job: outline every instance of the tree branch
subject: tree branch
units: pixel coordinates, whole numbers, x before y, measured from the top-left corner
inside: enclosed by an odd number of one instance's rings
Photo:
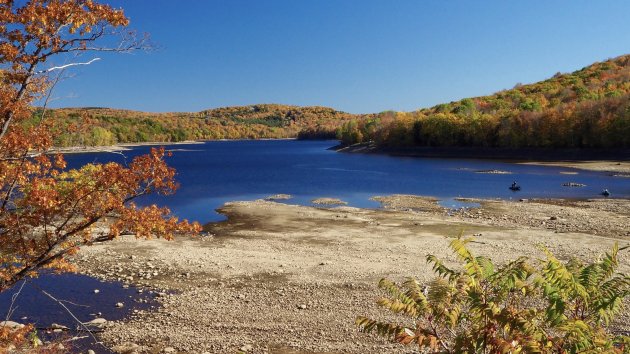
[[[35,75],[44,74],[46,74],[56,70],[63,70],[69,67],[84,65],[89,65],[93,63],[94,62],[101,60],[102,59],[97,57],[87,62],[80,62],[67,64],[60,66],[54,67],[36,72]]]

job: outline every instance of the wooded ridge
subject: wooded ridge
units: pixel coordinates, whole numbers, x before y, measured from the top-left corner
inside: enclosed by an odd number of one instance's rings
[[[93,146],[140,142],[174,142],[188,140],[288,138],[317,139],[339,138],[345,146],[370,141],[383,148],[400,148],[424,146],[461,147],[548,148],[630,148],[630,54],[609,60],[596,63],[569,74],[557,74],[548,80],[526,85],[517,84],[514,88],[498,92],[492,95],[464,99],[410,112],[387,111],[379,113],[357,115],[325,107],[303,107],[275,104],[261,104],[210,109],[194,113],[152,113],[104,108],[67,108],[50,110],[57,121],[58,133],[55,137],[55,146]],[[42,109],[34,109],[33,122],[41,115]]]

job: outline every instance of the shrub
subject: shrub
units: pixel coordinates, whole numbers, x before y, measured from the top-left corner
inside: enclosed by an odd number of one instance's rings
[[[451,269],[433,255],[426,256],[438,276],[424,287],[411,277],[401,287],[384,278],[378,285],[389,294],[377,301],[379,305],[411,320],[409,324],[399,324],[358,317],[356,323],[362,331],[378,333],[402,344],[414,344],[425,350],[438,353],[579,353],[592,352],[623,353],[629,348],[630,337],[611,334],[607,328],[613,319],[622,309],[624,300],[630,293],[630,277],[617,273],[619,249],[617,245],[601,259],[587,265],[575,260],[561,262],[545,249],[546,258],[533,266],[525,256],[501,266],[496,266],[489,258],[473,255],[466,246],[470,239],[457,238],[450,243],[450,247],[462,263],[462,270]]]

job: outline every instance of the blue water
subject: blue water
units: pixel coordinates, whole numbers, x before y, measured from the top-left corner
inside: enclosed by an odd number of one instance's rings
[[[368,200],[373,196],[400,193],[433,196],[443,199],[462,197],[477,197],[511,199],[542,197],[547,198],[598,198],[602,189],[607,188],[614,197],[630,197],[630,179],[610,176],[606,173],[556,167],[525,165],[489,160],[395,157],[383,155],[353,154],[338,153],[327,149],[335,145],[337,141],[310,141],[277,140],[273,141],[214,141],[201,144],[173,145],[167,148],[175,150],[168,163],[178,170],[177,180],[182,185],[176,195],[165,197],[147,197],[139,203],[169,206],[176,215],[201,222],[216,221],[223,217],[213,211],[227,201],[257,199],[280,193],[294,195],[288,203],[309,205],[312,199],[320,197],[339,198],[356,207],[379,207],[378,203]],[[87,153],[66,156],[70,166],[76,167],[88,162],[125,161],[118,153]],[[127,162],[135,155],[147,152],[151,147],[139,147],[125,153]],[[513,174],[481,174],[474,171],[492,169],[509,171]],[[513,192],[507,188],[516,180],[522,187],[521,191]],[[567,182],[583,183],[588,186],[579,188],[561,186]],[[577,175],[567,175],[560,172],[577,172]]]
[[[119,282],[104,282],[84,275],[67,273],[58,275],[52,274],[42,274],[37,278],[29,279],[20,291],[22,281],[10,289],[0,293],[0,321],[4,321],[14,296],[13,311],[12,316],[8,319],[21,323],[30,323],[38,329],[38,337],[44,340],[53,339],[58,336],[45,330],[55,323],[67,326],[71,331],[60,335],[69,338],[75,336],[87,336],[86,332],[76,332],[79,325],[73,316],[69,314],[68,310],[82,322],[87,322],[99,317],[104,318],[110,321],[120,320],[129,316],[134,309],[151,309],[158,304],[149,293],[138,294],[138,289],[133,287],[125,288]],[[114,353],[95,343],[91,336],[77,341],[72,341],[72,352],[83,353],[89,349],[93,349],[96,353]],[[45,291],[57,299],[62,301],[67,310],[58,303],[47,296],[41,291]],[[125,305],[122,309],[114,307],[117,302],[121,302]],[[147,303],[139,303],[139,299],[147,300]],[[98,294],[93,293],[95,289],[100,290]]]

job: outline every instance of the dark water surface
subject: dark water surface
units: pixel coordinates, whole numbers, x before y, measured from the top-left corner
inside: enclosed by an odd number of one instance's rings
[[[379,207],[378,203],[369,200],[371,196],[399,193],[432,196],[447,200],[444,205],[450,205],[453,197],[513,198],[598,198],[604,188],[610,189],[613,197],[630,197],[630,179],[610,176],[602,172],[595,172],[556,167],[526,165],[490,160],[421,158],[339,153],[326,149],[337,144],[337,141],[314,141],[272,140],[268,141],[216,141],[197,144],[168,146],[174,154],[168,163],[177,169],[181,187],[176,195],[167,197],[150,197],[139,202],[146,204],[155,203],[170,207],[178,216],[202,222],[215,221],[223,218],[213,210],[227,201],[257,199],[280,193],[294,195],[288,203],[308,205],[312,199],[322,197],[340,198],[355,207]],[[66,156],[70,165],[76,167],[88,162],[125,161],[121,155],[109,153],[87,153]],[[145,146],[124,152],[128,161],[135,155],[147,152],[151,148]],[[513,174],[489,174],[475,173],[481,170],[507,170]],[[523,186],[521,191],[513,192],[508,189],[513,180]],[[584,183],[587,187],[562,187],[566,182]]]
[[[105,282],[80,274],[43,274],[38,278],[28,280],[22,288],[22,281],[12,288],[0,294],[0,321],[4,321],[11,305],[14,295],[18,295],[13,302],[13,311],[10,320],[21,323],[31,323],[38,329],[38,336],[44,340],[53,339],[60,336],[63,340],[75,337],[88,337],[66,344],[71,352],[79,353],[91,349],[98,353],[112,353],[108,349],[98,344],[85,331],[76,331],[79,324],[69,311],[81,322],[87,322],[97,318],[104,318],[110,321],[118,320],[128,317],[134,309],[148,309],[157,305],[151,293],[144,291],[140,295],[137,288],[133,287],[125,288],[119,282]],[[52,333],[48,330],[53,323],[59,324],[68,327],[70,331],[59,334]],[[65,305],[67,309],[43,293],[47,292]],[[118,309],[115,305],[119,302],[123,303],[124,307]],[[139,303],[139,299],[145,299],[146,303]],[[99,292],[95,293],[96,288]]]

